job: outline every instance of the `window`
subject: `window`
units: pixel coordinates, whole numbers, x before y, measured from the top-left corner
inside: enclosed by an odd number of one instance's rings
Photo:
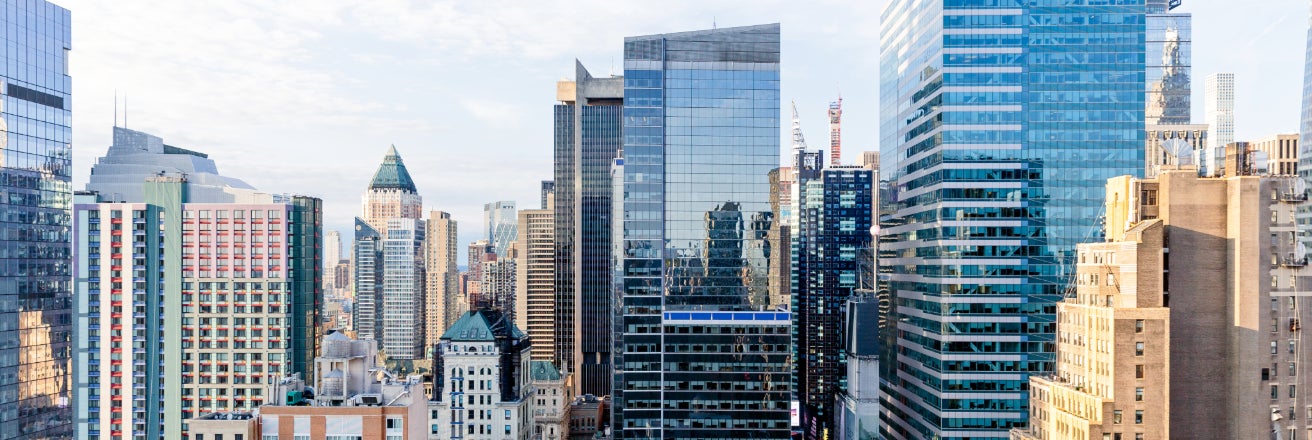
[[[511,420],[511,410],[505,410],[505,412],[504,417],[505,415],[505,420]]]
[[[1143,356],[1144,354],[1144,350],[1145,346],[1144,342],[1136,342],[1135,347],[1136,356]]]
[[[506,435],[510,435],[511,433],[511,426],[509,425],[504,425],[504,432]]]
[[[1122,410],[1114,410],[1113,415],[1113,423],[1116,424],[1121,424],[1122,420]]]
[[[1145,374],[1145,372],[1144,365],[1140,364],[1135,366],[1135,370],[1136,378],[1140,379],[1144,378]]]
[[[1135,321],[1135,332],[1138,333],[1142,333],[1144,330],[1145,322],[1146,321],[1141,319]]]
[[[1143,419],[1144,411],[1142,410],[1136,410],[1135,413],[1135,424],[1141,424],[1143,423]]]
[[[390,430],[393,429],[403,429],[403,424],[401,418],[387,418],[386,421],[386,428]]]
[[[1135,391],[1135,401],[1143,401],[1144,399],[1144,388],[1142,387],[1137,387]]]

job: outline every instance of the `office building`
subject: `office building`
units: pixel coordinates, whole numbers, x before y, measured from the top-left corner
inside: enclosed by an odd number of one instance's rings
[[[1215,73],[1207,76],[1205,80],[1205,95],[1204,99],[1206,123],[1209,131],[1207,151],[1205,155],[1205,160],[1200,163],[1201,168],[1200,172],[1204,175],[1213,177],[1224,175],[1225,147],[1235,141],[1235,77],[1233,73]]]
[[[541,195],[540,204],[540,209],[549,209],[549,198],[554,198],[555,190],[555,182],[550,180],[542,180],[540,188]]]
[[[468,312],[441,336],[434,366],[434,400],[427,403],[430,414],[430,439],[527,439],[533,430],[530,402],[535,393],[531,385],[530,346],[529,337],[517,328],[507,315],[495,310],[482,309]]]
[[[611,169],[623,146],[622,120],[624,89],[623,76],[595,78],[576,60],[574,80],[561,80],[556,84],[557,104],[553,106],[554,126],[554,210],[556,254],[555,258],[556,328],[553,340],[556,362],[576,373],[575,384],[577,394],[609,395],[611,386],[612,313],[612,186]]]
[[[516,205],[514,201],[498,201],[484,204],[484,223],[486,238],[499,258],[505,258],[511,243],[517,239],[517,224]]]
[[[0,401],[0,438],[12,439],[69,437],[72,433],[70,400],[71,277],[69,261],[72,156],[71,137],[71,82],[67,57],[71,48],[71,23],[69,11],[46,1],[0,0],[4,13],[0,18],[0,30],[7,36],[4,63],[0,70],[0,151],[0,229],[0,323]]]
[[[883,11],[881,37],[880,178],[890,181],[891,211],[881,226],[881,242],[888,237],[888,292],[895,334],[891,357],[881,358],[881,437],[892,439],[1006,438],[1009,429],[1028,423],[1028,374],[1053,371],[1054,311],[1075,261],[1075,244],[1098,238],[1105,179],[1120,175],[1141,175],[1144,167],[1146,6],[1140,3],[1094,4],[1047,0],[982,4],[940,0],[893,0]],[[1070,17],[1079,16],[1084,25],[1069,26]]]
[[[1128,438],[1307,438],[1312,402],[1298,391],[1312,385],[1302,368],[1308,361],[1301,348],[1302,322],[1312,317],[1300,295],[1310,282],[1305,248],[1297,241],[1308,227],[1295,223],[1295,213],[1308,206],[1306,184],[1298,177],[1248,175],[1200,178],[1189,168],[1164,172],[1155,179],[1114,178],[1107,183],[1107,242],[1082,246],[1074,296],[1059,305],[1059,362],[1056,376],[1031,378],[1033,411],[1030,428],[1013,432],[1013,438],[1032,439],[1119,437]],[[1226,170],[1246,170],[1243,153],[1233,144],[1227,155]]]
[[[417,192],[416,186],[393,144],[388,150],[362,198],[362,219],[376,231],[383,235],[387,232],[388,220],[397,218],[410,219],[422,219],[422,198]]]
[[[836,398],[836,411],[835,433],[829,437],[844,440],[861,440],[878,438],[879,415],[879,333],[878,324],[881,313],[877,295],[871,288],[872,267],[867,267],[862,287],[843,303],[843,331],[841,336],[844,341],[846,359],[845,366],[846,386],[844,392]]]
[[[786,438],[790,435],[789,312],[769,310],[769,265],[780,253],[769,245],[768,235],[774,221],[770,198],[770,172],[779,167],[779,24],[767,24],[625,38],[624,55],[624,137],[622,246],[620,304],[617,311],[613,425],[615,438],[736,438],[746,431],[759,438]]]
[[[307,388],[299,373],[286,376],[268,386],[268,394],[278,397],[257,408],[257,412],[213,413],[192,420],[192,440],[229,440],[285,438],[313,440],[357,439],[364,440],[424,439],[429,431],[427,407],[421,376],[399,378],[373,363],[378,354],[374,341],[352,340],[341,333],[330,333],[322,339],[323,354],[315,359],[313,371],[315,382],[322,385],[314,389]]]
[[[265,400],[264,386],[295,367],[299,354],[314,346],[300,337],[315,337],[318,312],[310,298],[319,292],[319,200],[303,196],[283,203],[268,195],[263,202],[223,203],[189,203],[188,181],[182,176],[154,176],[143,182],[143,200],[102,202],[94,192],[79,193],[74,212],[73,264],[75,293],[73,408],[77,414],[76,437],[181,438],[187,431],[186,420],[204,413],[253,409]]]
[[[1299,133],[1279,134],[1266,137],[1250,143],[1250,148],[1266,155],[1268,174],[1275,175],[1293,176],[1298,175],[1300,157],[1298,147]]]
[[[458,250],[457,237],[457,222],[446,212],[434,210],[430,213],[427,225],[425,246],[426,282],[425,297],[426,303],[425,324],[426,328],[425,351],[430,351],[445,330],[468,309],[468,304],[461,292],[459,273],[457,269]],[[428,353],[426,357],[431,358],[433,353]]]
[[[798,160],[798,226],[792,237],[796,255],[793,271],[796,287],[792,292],[794,383],[800,405],[801,428],[804,438],[819,439],[834,436],[836,416],[836,397],[845,392],[848,384],[847,363],[850,357],[842,337],[844,330],[844,303],[858,290],[859,269],[870,267],[860,258],[870,256],[874,193],[873,171],[858,167],[819,168],[824,160],[817,155],[814,160]]]
[[[554,263],[555,252],[554,239],[555,232],[554,209],[549,198],[547,208],[534,210],[519,210],[519,238],[516,245],[519,255],[516,265],[516,292],[519,300],[515,302],[515,325],[526,331],[533,341],[532,356],[533,361],[555,361],[554,337],[556,330],[555,286],[554,279],[555,268]]]
[[[861,166],[863,167],[877,172],[879,169],[880,160],[878,151],[864,151],[862,154],[862,159]]]
[[[1145,123],[1149,125],[1182,125],[1191,123],[1191,40],[1192,14],[1170,11],[1180,5],[1180,1],[1146,0],[1146,76]]]

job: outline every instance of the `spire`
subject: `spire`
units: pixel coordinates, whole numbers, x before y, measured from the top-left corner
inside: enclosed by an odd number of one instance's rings
[[[796,107],[795,102],[791,102],[792,110],[792,147],[794,151],[805,150],[806,148],[806,144],[800,128],[800,118]]]
[[[373,178],[369,186],[370,189],[398,189],[405,190],[412,193],[417,192],[416,188],[411,177],[394,145],[392,145],[389,149]]]

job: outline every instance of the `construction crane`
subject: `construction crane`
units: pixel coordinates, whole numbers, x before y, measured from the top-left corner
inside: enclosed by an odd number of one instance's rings
[[[795,100],[791,102],[792,112],[792,147],[794,151],[806,150],[807,147],[800,128],[800,118],[796,107]]]
[[[831,102],[829,106],[828,113],[830,125],[830,142],[831,166],[837,166],[841,165],[841,133],[842,99],[840,94],[837,101]]]

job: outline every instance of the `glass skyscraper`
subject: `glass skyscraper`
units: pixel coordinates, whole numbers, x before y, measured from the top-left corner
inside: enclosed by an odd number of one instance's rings
[[[883,12],[881,36],[881,173],[892,181],[896,210],[881,231],[892,238],[890,253],[881,252],[881,262],[889,266],[889,290],[896,355],[883,361],[881,435],[893,439],[1007,438],[1007,429],[1027,424],[1028,375],[1052,372],[1055,343],[1054,302],[1061,299],[1072,273],[1075,243],[1100,240],[1105,179],[1120,175],[1142,175],[1144,161],[1146,6],[1143,1],[1077,2],[1062,0],[893,0]]]
[[[41,0],[0,0],[0,30],[4,43],[0,48],[4,61],[0,66],[0,189],[0,295],[0,438],[70,438],[72,431],[68,402],[70,395],[71,274],[70,270],[71,148],[71,81],[68,69],[68,52],[71,47],[69,11]]]
[[[774,220],[770,200],[770,173],[779,167],[779,25],[773,24],[625,38],[624,54],[624,133],[622,252],[615,344],[614,428],[617,438],[787,438],[789,434],[789,312],[768,310],[770,262],[781,254],[770,246],[769,232]]]
[[[575,373],[576,394],[609,395],[612,383],[611,340],[613,306],[612,293],[612,189],[611,166],[623,147],[622,119],[624,86],[622,77],[594,78],[581,63],[576,63],[575,80],[558,82],[557,104],[553,107],[554,125],[554,185],[556,333],[555,360]]]

